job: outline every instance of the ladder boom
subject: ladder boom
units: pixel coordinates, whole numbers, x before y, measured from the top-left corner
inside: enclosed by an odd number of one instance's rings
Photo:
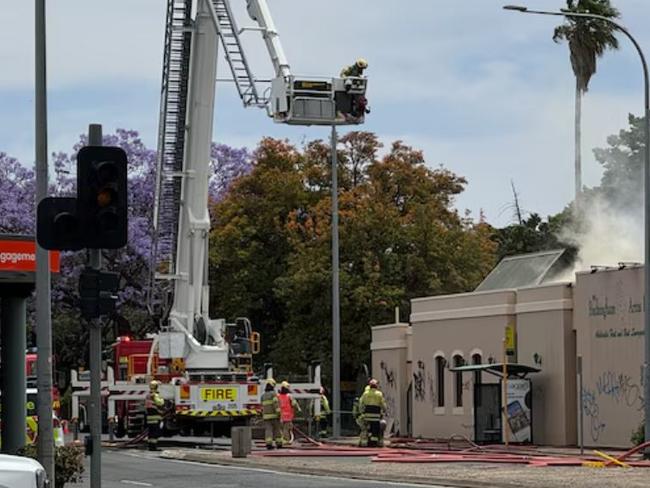
[[[235,17],[228,0],[211,0],[212,11],[210,12],[223,48],[223,52],[232,74],[233,80],[244,106],[266,107],[267,100],[262,98],[258,92],[255,79],[243,50]]]
[[[282,45],[266,0],[247,0],[247,9],[250,17],[260,26],[265,43],[275,71],[276,76],[288,79],[291,75],[291,70]]]
[[[178,219],[180,208],[181,183],[180,176],[182,172],[185,141],[185,120],[187,109],[187,97],[191,40],[191,24],[192,0],[167,0],[167,6],[160,107],[155,189],[153,211],[152,242],[150,272],[150,288],[148,300],[150,309],[154,308],[153,291],[156,274],[162,267],[167,275],[174,275],[177,240]]]

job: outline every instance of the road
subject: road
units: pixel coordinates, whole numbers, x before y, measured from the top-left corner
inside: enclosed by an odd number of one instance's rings
[[[342,479],[330,477],[318,477],[287,474],[264,470],[219,466],[160,459],[154,454],[138,451],[103,451],[102,456],[102,488],[248,488],[303,488],[307,485],[311,488],[369,488],[373,487],[392,488],[420,487],[424,485],[385,483],[375,481],[363,481]],[[65,488],[89,488],[88,471],[86,471],[83,482],[78,484],[68,484]]]

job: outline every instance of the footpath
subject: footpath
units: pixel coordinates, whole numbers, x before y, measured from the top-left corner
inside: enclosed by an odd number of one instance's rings
[[[370,455],[307,455],[299,451],[287,451],[280,457],[268,456],[266,451],[256,450],[246,458],[233,458],[230,452],[195,449],[167,449],[160,454],[164,458],[220,465],[267,469],[282,472],[356,479],[468,488],[563,488],[568,486],[572,488],[648,488],[650,484],[650,468],[610,468],[549,466],[543,467],[508,463],[458,462],[433,463],[429,462],[406,463],[400,462],[373,462]]]

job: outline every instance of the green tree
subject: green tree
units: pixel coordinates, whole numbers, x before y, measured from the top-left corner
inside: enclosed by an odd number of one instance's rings
[[[262,140],[254,156],[255,166],[250,174],[240,177],[223,200],[215,205],[212,210],[213,220],[210,241],[210,280],[212,316],[232,318],[247,316],[262,334],[263,353],[275,340],[275,335],[285,320],[285,305],[276,295],[273,282],[287,270],[289,254],[292,249],[287,237],[286,225],[291,211],[308,206],[309,196],[301,170],[303,156],[286,142],[267,138]]]
[[[554,216],[549,216],[546,222],[535,212],[522,221],[494,231],[493,238],[498,245],[497,255],[499,260],[508,256],[557,249],[569,249],[569,255],[574,256],[575,252],[574,248],[561,241],[560,236],[562,229],[571,224],[571,208],[567,207],[564,211]]]
[[[459,215],[452,207],[454,197],[464,189],[465,180],[446,169],[428,169],[421,153],[397,141],[386,156],[378,161],[375,154],[367,166],[361,183],[340,191],[340,208],[341,259],[340,264],[342,344],[343,371],[352,376],[360,363],[369,361],[370,326],[392,321],[394,306],[408,312],[411,297],[450,293],[472,290],[491,268],[494,262],[494,244],[490,239],[490,230],[486,224],[475,224]],[[277,293],[287,305],[287,320],[272,355],[280,370],[303,370],[311,360],[318,359],[329,369],[329,345],[331,341],[331,280],[330,251],[331,200],[329,194],[307,209],[292,214],[288,224],[293,249],[287,273],[276,281]]]
[[[618,41],[614,34],[615,28],[608,22],[602,20],[573,18],[568,17],[564,23],[555,29],[553,37],[554,42],[568,41],[571,65],[576,79],[575,105],[575,197],[577,201],[582,190],[581,171],[581,131],[582,97],[588,90],[590,80],[597,70],[597,59],[603,56],[608,49],[618,49]],[[567,0],[567,10],[576,13],[590,13],[614,19],[620,16],[619,11],[611,5],[610,0]]]
[[[644,156],[646,148],[644,131],[645,117],[636,117],[630,113],[628,117],[629,127],[621,130],[618,134],[609,136],[607,140],[608,147],[594,149],[596,160],[603,166],[603,173],[600,186],[591,191],[593,196],[598,196],[604,199],[610,207],[628,213],[642,212]]]

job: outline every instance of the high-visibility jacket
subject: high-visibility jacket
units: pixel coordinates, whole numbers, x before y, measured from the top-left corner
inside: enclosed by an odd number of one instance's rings
[[[359,409],[363,419],[369,422],[375,422],[380,420],[386,409],[386,404],[382,392],[375,388],[370,388],[362,395],[359,401]]]
[[[324,394],[320,394],[321,406],[321,410],[322,414],[327,415],[331,414],[331,410],[329,402],[327,398]]]
[[[269,420],[278,419],[280,416],[280,405],[279,401],[278,396],[274,390],[272,390],[263,392],[261,399],[263,420]]]
[[[341,78],[350,77],[358,77],[363,75],[363,72],[365,68],[361,68],[355,64],[354,65],[348,66],[344,68],[343,69],[340,74]]]
[[[147,419],[147,424],[159,423],[162,418],[161,414],[164,401],[160,395],[156,392],[152,392],[150,391],[147,395],[145,401],[145,407]]]
[[[27,445],[35,444],[38,432],[38,426],[37,421],[35,416],[26,416],[27,434]]]
[[[278,397],[280,408],[281,415],[280,416],[282,422],[289,422],[293,421],[296,413],[301,411],[300,407],[297,401],[288,393],[279,393]]]

